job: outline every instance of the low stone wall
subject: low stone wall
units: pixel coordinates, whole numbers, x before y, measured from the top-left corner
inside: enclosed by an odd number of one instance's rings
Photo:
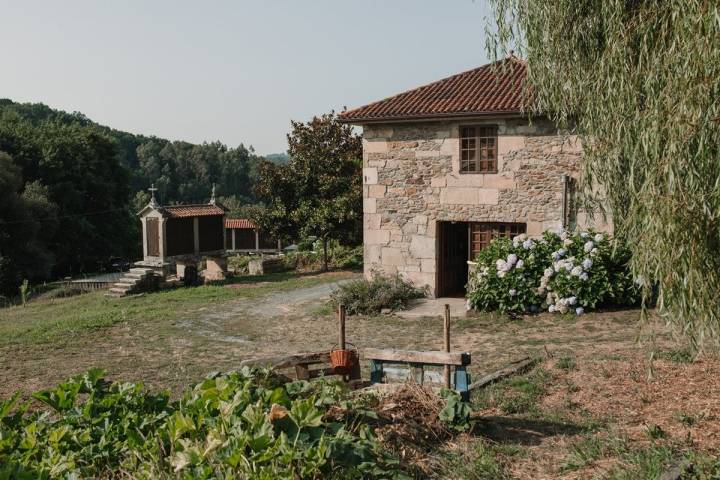
[[[252,260],[248,263],[248,270],[250,275],[259,275],[284,271],[285,267],[283,260],[279,257],[264,257]]]

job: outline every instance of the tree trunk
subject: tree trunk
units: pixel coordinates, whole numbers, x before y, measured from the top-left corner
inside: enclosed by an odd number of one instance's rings
[[[323,237],[323,271],[327,272],[329,270],[328,259],[328,241],[327,237]]]

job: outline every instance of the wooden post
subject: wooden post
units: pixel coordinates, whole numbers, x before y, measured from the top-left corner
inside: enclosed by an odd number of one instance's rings
[[[445,304],[444,309],[444,344],[445,352],[450,352],[450,308],[449,304]],[[445,387],[449,389],[451,386],[451,378],[450,365],[444,365],[444,373]]]
[[[338,308],[339,328],[339,347],[342,351],[346,349],[345,331],[346,317],[346,311],[345,307],[342,303]]]

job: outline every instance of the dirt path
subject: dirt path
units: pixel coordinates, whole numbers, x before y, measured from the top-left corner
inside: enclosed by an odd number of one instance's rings
[[[245,318],[257,320],[263,317],[291,316],[302,317],[308,314],[308,304],[315,305],[324,304],[329,298],[331,294],[339,286],[354,279],[345,279],[290,291],[273,293],[261,298],[249,302],[245,299],[232,301],[199,309],[197,317],[177,323],[178,327],[187,329],[188,333],[197,335],[216,341],[240,344],[247,343],[249,339],[246,333],[240,330],[236,333],[228,333],[229,327],[239,319]]]

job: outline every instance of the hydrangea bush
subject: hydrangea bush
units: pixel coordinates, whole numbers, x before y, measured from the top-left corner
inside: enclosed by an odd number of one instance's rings
[[[550,312],[582,314],[587,310],[603,306],[625,306],[639,303],[640,289],[634,282],[627,266],[629,255],[628,251],[605,234],[593,232],[568,232],[563,230],[558,232],[546,231],[542,238],[532,239],[523,234],[511,239],[497,239],[479,253],[470,275],[467,298],[470,307],[484,311],[499,311],[503,313],[521,313],[545,310]]]

